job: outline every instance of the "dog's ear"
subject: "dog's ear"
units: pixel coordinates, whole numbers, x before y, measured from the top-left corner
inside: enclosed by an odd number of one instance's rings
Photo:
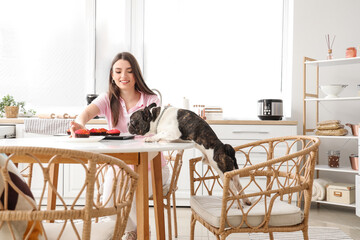
[[[155,103],[153,103],[151,104],[147,107],[150,111],[150,109],[157,106],[157,104]]]
[[[154,107],[156,107],[156,103],[153,103],[148,106],[144,108],[143,115],[143,119],[148,122],[150,122],[152,119],[152,115],[150,109]]]
[[[151,120],[151,113],[149,109],[150,108],[145,107],[143,111],[143,118],[146,122],[150,122]]]

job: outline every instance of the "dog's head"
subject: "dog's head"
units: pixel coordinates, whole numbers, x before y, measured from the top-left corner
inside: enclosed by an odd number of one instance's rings
[[[153,103],[143,109],[137,111],[133,113],[130,117],[130,121],[128,125],[128,127],[129,133],[137,135],[144,135],[149,132],[150,128],[150,124],[151,122],[157,120],[155,119],[159,116],[160,108],[160,107],[155,108],[157,104]]]

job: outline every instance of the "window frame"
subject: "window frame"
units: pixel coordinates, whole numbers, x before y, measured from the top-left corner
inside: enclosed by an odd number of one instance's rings
[[[292,94],[292,66],[293,60],[292,56],[293,38],[293,13],[294,5],[293,0],[283,0],[283,23],[282,30],[283,28],[282,51],[281,78],[281,93],[283,101],[283,110],[285,118],[291,118]],[[144,70],[145,62],[144,40],[145,22],[144,24],[145,5],[144,0],[139,0],[137,1],[133,1],[137,4],[132,4],[131,9],[132,19],[131,24],[131,29],[132,36],[130,46],[131,51],[132,51],[138,60],[146,80],[146,71]]]

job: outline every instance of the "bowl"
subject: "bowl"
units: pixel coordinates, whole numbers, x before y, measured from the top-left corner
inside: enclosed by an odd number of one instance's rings
[[[326,97],[324,98],[338,98],[338,94],[346,87],[349,85],[341,84],[331,84],[329,85],[321,85],[320,88],[325,95],[326,93]]]

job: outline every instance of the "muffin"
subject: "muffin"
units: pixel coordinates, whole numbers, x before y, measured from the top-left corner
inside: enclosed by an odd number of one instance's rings
[[[120,131],[117,129],[110,129],[112,130],[108,130],[106,133],[107,135],[112,136],[119,136],[120,135]]]
[[[67,134],[70,135],[71,135],[71,133],[70,129],[67,129]]]
[[[75,133],[75,137],[78,138],[89,138],[90,136],[90,131],[86,129],[78,129],[80,130],[76,130]]]
[[[100,129],[93,128],[89,130],[90,134],[90,136],[98,136],[102,135],[102,133]]]
[[[104,128],[99,128],[98,130],[102,133],[99,135],[106,136],[106,134],[108,130]]]

